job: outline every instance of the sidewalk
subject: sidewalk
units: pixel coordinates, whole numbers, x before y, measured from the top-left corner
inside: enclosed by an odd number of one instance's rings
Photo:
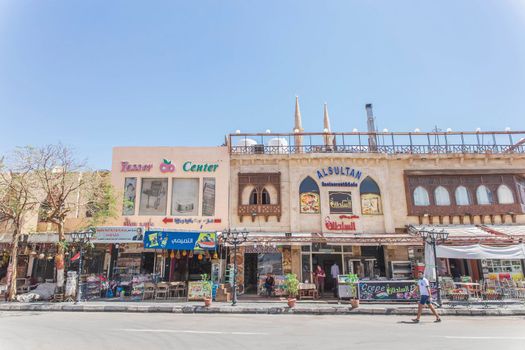
[[[231,306],[231,303],[215,302],[209,307],[204,307],[202,302],[143,302],[121,301],[98,301],[82,302],[77,304],[71,303],[52,303],[44,302],[22,303],[8,303],[4,302],[0,303],[0,311],[52,311],[75,312],[122,312],[145,313],[205,313],[228,314],[289,314],[322,315],[348,315],[352,314],[402,315],[411,316],[415,315],[417,307],[415,304],[371,304],[361,303],[360,307],[352,310],[349,304],[334,304],[314,302],[299,301],[294,309],[287,308],[286,301],[282,301],[254,302],[245,302],[241,301],[235,306]],[[445,316],[525,316],[525,307],[523,303],[503,306],[496,306],[484,307],[477,305],[468,308],[464,306],[452,307],[446,304],[438,311]],[[430,313],[426,309],[424,313]]]

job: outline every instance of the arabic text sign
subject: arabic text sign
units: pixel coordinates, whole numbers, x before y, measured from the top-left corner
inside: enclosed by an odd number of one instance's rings
[[[414,301],[419,300],[419,294],[418,294],[415,281],[359,281],[358,287],[359,289],[359,299],[364,300],[405,301]],[[430,286],[434,297],[436,297],[435,283],[430,282]]]
[[[216,250],[216,233],[206,232],[182,232],[160,231],[146,231],[144,238],[144,248],[159,249],[188,250]]]
[[[141,243],[143,239],[143,235],[144,229],[141,227],[117,226],[109,226],[105,227],[97,227],[96,229],[95,236],[92,240],[93,243]]]

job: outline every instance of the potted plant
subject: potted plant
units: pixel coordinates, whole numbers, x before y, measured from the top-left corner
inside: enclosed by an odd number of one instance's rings
[[[296,298],[299,292],[299,281],[297,278],[296,274],[290,273],[285,276],[285,278],[284,287],[287,292],[288,296],[288,298],[287,302],[289,307],[291,308],[295,307],[296,303]]]
[[[352,292],[352,296],[350,300],[350,302],[352,309],[358,308],[360,304],[357,293],[357,283],[352,283],[350,284]]]
[[[201,277],[202,286],[203,290],[204,303],[206,307],[207,307],[211,306],[212,302],[212,285],[209,277],[208,274],[202,274]]]

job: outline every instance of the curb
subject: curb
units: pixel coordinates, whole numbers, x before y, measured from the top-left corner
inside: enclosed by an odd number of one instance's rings
[[[148,305],[143,306],[139,305],[105,305],[71,304],[0,304],[0,311],[76,312],[106,312],[145,313],[166,313],[189,314],[260,314],[283,315],[404,315],[413,316],[416,312],[416,308],[362,308],[352,309],[348,307],[297,307],[292,309],[285,306],[281,307],[271,307],[213,306],[209,307],[186,305],[177,306],[163,305],[152,306]],[[444,316],[470,316],[474,317],[485,316],[525,316],[525,309],[521,310],[495,309],[440,309],[440,314]],[[430,313],[427,309],[424,313]]]

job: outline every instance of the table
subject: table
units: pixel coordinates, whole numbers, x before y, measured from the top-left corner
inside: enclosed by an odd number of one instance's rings
[[[480,297],[481,293],[481,286],[479,283],[467,282],[455,282],[455,287],[458,288],[465,289],[470,297],[472,296],[478,298]]]
[[[315,284],[311,283],[299,283],[298,287],[299,291],[298,299],[305,299],[309,298],[314,299],[318,298],[318,292]]]

